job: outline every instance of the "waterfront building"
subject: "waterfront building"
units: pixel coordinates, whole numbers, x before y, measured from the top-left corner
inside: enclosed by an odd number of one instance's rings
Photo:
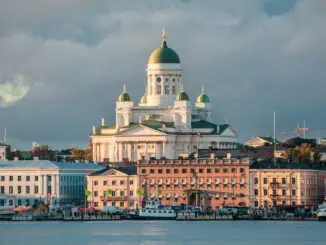
[[[297,206],[301,205],[309,207],[318,205],[325,197],[326,181],[326,170],[313,169],[303,164],[296,164],[297,169],[285,168],[273,168],[265,166],[261,169],[256,168],[254,169],[250,169],[250,183],[249,187],[250,195],[250,205],[254,207],[286,206]]]
[[[234,128],[227,124],[218,124],[213,122],[212,115],[212,102],[203,88],[193,105],[183,85],[181,61],[178,54],[168,46],[165,33],[163,33],[161,46],[153,51],[149,58],[147,68],[147,85],[143,95],[138,104],[134,101],[125,86],[116,103],[116,119],[114,124],[107,126],[103,118],[99,127],[94,127],[90,137],[93,151],[93,161],[124,162],[128,161],[135,162],[141,159],[147,160],[154,158],[176,159],[182,154],[189,154],[198,149],[218,148],[223,149],[235,149],[238,145],[237,134]]]
[[[0,160],[6,160],[7,158],[7,153],[10,148],[10,146],[5,144],[0,143]]]
[[[87,191],[89,191],[89,194],[87,198],[88,206],[98,208],[103,210],[104,206],[115,206],[122,209],[134,209],[138,208],[138,203],[137,192],[138,184],[137,171],[136,166],[124,166],[120,167],[112,168],[107,168],[93,173],[87,176]]]
[[[254,137],[246,142],[245,145],[256,148],[259,147],[261,147],[269,145],[273,145],[274,141],[275,140],[271,137],[255,136],[257,137]],[[276,142],[278,142],[277,140]]]
[[[84,202],[84,195],[86,180],[85,176],[89,174],[104,168],[105,167],[93,164],[61,163],[53,162],[45,160],[32,160],[28,161],[0,161],[0,209],[5,208],[11,208],[22,205],[30,206],[39,202],[43,202],[53,207],[57,207],[69,204],[80,204]]]
[[[138,169],[139,185],[143,198],[156,198],[161,200],[164,205],[183,204],[194,206],[211,207],[215,209],[222,206],[228,205],[245,206],[249,206],[249,191],[248,187],[249,179],[249,159],[236,159],[232,158],[216,159],[212,153],[211,158],[202,159],[180,160],[154,160],[137,163]]]

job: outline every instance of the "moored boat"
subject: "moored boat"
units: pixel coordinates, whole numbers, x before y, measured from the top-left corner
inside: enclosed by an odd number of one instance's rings
[[[175,211],[170,207],[164,207],[159,200],[147,200],[144,208],[139,210],[136,212],[129,213],[128,219],[142,220],[175,220],[177,215]]]

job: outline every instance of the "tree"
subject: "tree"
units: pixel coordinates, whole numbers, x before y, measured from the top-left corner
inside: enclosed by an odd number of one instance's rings
[[[321,158],[322,156],[320,152],[320,149],[314,149],[313,151],[313,155],[312,160],[313,164],[317,164],[321,162]]]

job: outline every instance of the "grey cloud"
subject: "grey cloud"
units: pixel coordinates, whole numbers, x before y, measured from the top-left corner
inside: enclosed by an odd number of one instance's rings
[[[90,1],[56,1],[49,6],[40,1],[32,0],[30,5],[17,9],[18,0],[0,9],[0,71],[12,74],[21,74],[33,81],[40,81],[44,86],[33,87],[21,102],[14,106],[0,110],[0,128],[7,125],[11,140],[19,145],[26,146],[33,140],[61,147],[73,144],[85,145],[92,125],[99,122],[103,115],[107,121],[113,122],[115,101],[124,83],[136,103],[143,93],[146,81],[145,70],[148,57],[151,51],[159,45],[161,28],[166,27],[169,45],[179,53],[184,70],[185,88],[194,101],[203,84],[214,103],[214,116],[218,122],[228,121],[237,129],[242,141],[256,134],[268,135],[272,132],[271,117],[273,108],[277,108],[278,137],[292,130],[298,121],[306,120],[311,129],[311,137],[324,132],[326,117],[319,111],[323,111],[326,72],[323,66],[326,55],[325,43],[326,39],[324,11],[326,7],[321,1],[293,1],[290,8],[284,5],[281,16],[278,12],[267,12],[265,2],[256,0],[246,1],[201,1],[131,1],[126,4],[116,1],[94,3]],[[39,3],[38,9],[32,8]]]

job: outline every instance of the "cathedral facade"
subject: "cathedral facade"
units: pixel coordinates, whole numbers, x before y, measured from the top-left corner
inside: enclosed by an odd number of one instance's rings
[[[124,86],[123,91],[118,98],[116,104],[116,124],[106,125],[103,118],[100,127],[94,126],[90,137],[93,151],[93,161],[121,162],[155,159],[175,159],[183,155],[195,152],[199,149],[217,148],[224,149],[235,149],[238,145],[237,134],[233,127],[227,124],[215,124],[212,120],[212,105],[208,96],[203,89],[193,105],[183,87],[180,59],[177,53],[172,49],[168,47],[165,34],[163,31],[161,46],[153,51],[148,60],[147,73],[147,85],[144,94],[137,105],[132,99]]]

